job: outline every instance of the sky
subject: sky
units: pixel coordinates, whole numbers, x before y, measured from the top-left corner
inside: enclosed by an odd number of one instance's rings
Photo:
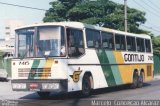
[[[0,4],[0,11],[1,9],[0,16],[0,39],[3,38],[4,38],[4,34],[5,22],[7,20],[16,19],[24,21],[25,23],[26,24],[41,23],[43,18],[45,14],[45,11],[36,10],[30,9],[22,8]],[[146,12],[146,16],[145,16],[147,20],[145,24],[142,26],[141,24],[141,28],[148,30],[150,30],[153,34],[158,35],[160,35],[160,24],[157,23],[160,23],[160,9],[159,4],[160,6],[160,0],[127,0],[127,5],[132,8],[135,8],[142,11]],[[14,4],[26,6],[38,8],[44,9],[48,10],[51,6],[50,7],[49,2],[54,1],[52,0],[0,0],[0,2],[2,2]],[[111,0],[113,1],[122,4],[124,4],[124,0]]]
[[[146,22],[143,26],[142,24],[140,28],[151,31],[155,36],[160,35],[160,13],[159,15],[160,11],[160,0],[127,0],[127,4],[129,7],[137,9],[146,13],[145,19],[146,18],[147,20]],[[117,3],[124,4],[124,0],[110,0],[113,1]]]
[[[1,10],[0,15],[0,39],[4,38],[5,31],[4,33],[4,31],[6,20],[12,20],[16,19],[17,20],[21,20],[26,24],[41,23],[43,18],[45,15],[45,11],[36,10],[24,8],[17,7],[5,5],[4,4],[0,4],[0,12]],[[49,2],[54,1],[52,0],[0,0],[0,2],[8,3],[13,4],[25,6],[27,6],[31,7],[44,9],[48,10],[51,6],[50,7]]]

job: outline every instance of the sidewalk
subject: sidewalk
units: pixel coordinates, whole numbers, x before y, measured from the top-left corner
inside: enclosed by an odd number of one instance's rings
[[[160,75],[155,75],[154,78],[154,80],[159,80],[160,79]]]

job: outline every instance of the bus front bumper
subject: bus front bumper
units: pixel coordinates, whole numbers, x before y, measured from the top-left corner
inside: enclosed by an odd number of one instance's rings
[[[11,83],[12,83],[12,87],[13,91],[39,91],[50,92],[54,92],[58,93],[63,92],[67,92],[68,90],[68,80],[66,79],[56,79],[52,80],[54,79],[40,80],[29,80],[20,79],[16,80],[12,80]]]

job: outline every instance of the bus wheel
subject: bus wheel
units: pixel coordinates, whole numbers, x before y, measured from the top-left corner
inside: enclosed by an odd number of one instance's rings
[[[91,82],[90,77],[92,76],[90,76],[86,74],[85,74],[83,78],[82,85],[82,96],[86,97],[90,95],[91,91]]]
[[[42,98],[48,98],[50,94],[50,92],[37,92],[38,95]]]
[[[139,77],[138,78],[138,82],[137,87],[141,88],[143,85],[144,78],[144,74],[145,73],[141,72]]]
[[[138,83],[138,72],[134,72],[133,79],[133,81],[131,85],[131,88],[134,89],[137,87]]]

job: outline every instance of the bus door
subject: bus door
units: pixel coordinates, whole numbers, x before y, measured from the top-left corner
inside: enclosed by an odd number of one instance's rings
[[[82,61],[80,61],[85,51],[84,47],[83,32],[82,30],[78,29],[71,28],[67,28],[66,31],[67,44],[68,54],[68,71],[69,77],[68,75],[71,84],[67,84],[69,85],[68,89],[69,91],[71,90],[72,92],[74,87],[74,90],[80,90],[81,86],[80,80],[81,80],[80,76],[83,69],[83,66],[80,64],[83,64]]]

